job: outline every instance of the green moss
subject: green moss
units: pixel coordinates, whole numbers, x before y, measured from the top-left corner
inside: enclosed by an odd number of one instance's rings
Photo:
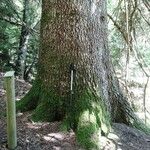
[[[103,104],[101,103],[100,105],[96,105],[94,110],[94,114],[96,118],[97,123],[101,129],[104,134],[107,134],[109,131],[111,127],[111,118],[105,108]]]
[[[99,137],[101,133],[102,132],[106,134],[109,132],[110,126],[110,117],[103,102],[100,97],[93,95],[89,90],[85,90],[81,92],[83,93],[74,93],[74,95],[72,95],[71,108],[68,108],[67,112],[66,110],[66,115],[67,117],[65,121],[65,127],[67,130],[69,125],[76,133],[77,137],[77,139],[78,141],[81,146],[86,149],[95,149],[93,150],[99,149]]]
[[[134,120],[132,124],[132,126],[142,131],[146,134],[150,134],[150,127],[145,124],[144,124],[142,120],[136,119],[138,120]]]
[[[52,13],[48,12],[47,13],[43,12],[42,19],[42,23],[46,24],[45,25],[49,23],[49,19],[52,19]]]
[[[68,123],[67,119],[63,119],[62,123],[61,124],[59,130],[60,128],[60,131],[64,132],[68,132],[70,128],[69,124]]]
[[[32,88],[31,89],[20,101],[16,101],[16,110],[19,111],[17,110],[23,111],[27,111],[35,109],[38,103],[39,97],[40,85],[38,81],[34,81],[36,82],[34,83]]]
[[[96,118],[94,114],[90,114],[89,111],[87,111],[85,112],[81,115],[77,131],[77,139],[80,145],[84,148],[88,150],[93,150],[91,149],[95,150],[99,149],[99,138],[100,134],[101,134],[99,125],[97,123]]]
[[[40,103],[33,112],[32,115],[32,120],[36,122],[41,121],[49,121],[53,120],[53,115],[50,113],[49,113],[47,109],[48,107],[47,103]]]
[[[53,121],[57,121],[62,120],[62,119],[64,116],[64,110],[63,103],[64,99],[60,97],[60,96],[50,89],[44,90],[46,89],[41,89],[40,94],[39,92],[40,97],[39,95],[39,101],[38,105],[34,111],[32,117],[33,120],[36,121],[49,121],[49,122]]]
[[[35,83],[30,91],[21,101],[17,103],[17,109],[20,109],[24,111],[34,109],[32,116],[33,121],[58,121],[63,120],[63,130],[67,130],[72,129],[76,132],[78,141],[84,148],[89,149],[95,149],[95,150],[99,148],[99,137],[101,133],[102,132],[106,134],[109,130],[110,126],[110,121],[108,113],[105,108],[105,106],[100,97],[93,95],[89,90],[85,90],[81,93],[77,92],[72,95],[68,95],[68,97],[62,97],[58,94],[56,92],[52,87],[46,88],[47,89],[40,87],[42,86],[39,82],[35,82]],[[77,91],[79,90],[74,90]]]
[[[77,129],[76,131],[77,139],[80,145],[81,145],[86,149],[95,149],[93,150],[99,149],[99,137],[101,134],[102,133],[106,134],[108,133],[111,126],[110,123],[111,123],[110,120],[111,120],[109,115],[103,102],[100,97],[93,95],[90,91],[86,90],[81,94],[82,95],[77,97],[80,99],[76,99],[75,107],[72,112],[73,112],[73,115],[71,115],[76,117],[77,118],[73,119],[77,121]]]
[[[52,88],[46,89],[42,88],[41,86],[42,84],[37,79],[30,91],[26,94],[24,98],[23,98],[19,101],[17,101],[16,106],[17,110],[24,111],[34,110],[32,115],[32,119],[35,121],[53,121],[57,120],[57,121],[62,119],[64,114],[63,107],[63,103],[64,99],[59,96]]]
[[[84,148],[88,150],[94,149],[94,150],[98,149],[97,142],[95,139],[92,139],[92,134],[93,136],[95,132],[97,132],[96,128],[95,130],[95,125],[91,123],[89,123],[89,124],[79,128],[77,134],[77,140],[79,141],[79,145],[80,143],[83,147]]]

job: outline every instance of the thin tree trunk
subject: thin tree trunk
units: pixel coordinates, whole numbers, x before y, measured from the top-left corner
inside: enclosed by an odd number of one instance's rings
[[[29,34],[29,29],[27,21],[28,14],[27,16],[29,2],[28,0],[24,0],[24,4],[23,17],[23,24],[21,28],[20,43],[19,41],[18,57],[16,63],[16,73],[15,71],[16,75],[18,75],[22,80],[24,77],[25,63],[27,52],[29,38],[30,32]]]

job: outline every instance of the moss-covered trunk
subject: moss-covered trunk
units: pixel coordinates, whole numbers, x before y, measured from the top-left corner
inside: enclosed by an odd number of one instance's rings
[[[110,124],[110,119],[127,123],[129,121],[123,106],[121,104],[125,104],[115,93],[120,92],[113,75],[112,67],[109,54],[107,37],[106,0],[100,1],[92,0],[86,1],[78,0],[61,0],[57,1],[47,0],[43,0],[42,10],[41,31],[41,47],[39,53],[38,74],[35,82],[31,90],[17,105],[18,109],[25,110],[29,110],[34,109],[33,116],[34,120],[45,120],[49,121],[60,120],[65,120],[68,126],[76,131],[79,141],[86,145],[88,143],[87,148],[94,147],[93,143],[97,141],[93,140],[98,138],[100,131],[107,132]],[[89,137],[93,138],[92,142],[84,143],[84,139],[88,139]],[[74,78],[71,80],[71,75]],[[72,88],[70,87],[72,82]],[[116,110],[118,113],[115,114]]]

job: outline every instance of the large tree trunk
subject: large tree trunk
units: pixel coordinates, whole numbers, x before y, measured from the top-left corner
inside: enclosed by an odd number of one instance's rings
[[[87,1],[78,0],[61,0],[57,1],[47,0],[43,0],[42,10],[41,31],[41,46],[39,54],[38,73],[35,83],[29,93],[17,105],[18,109],[25,110],[35,109],[32,117],[36,120],[46,120],[50,121],[61,120],[65,120],[68,126],[76,131],[80,141],[85,144],[81,137],[82,132],[88,139],[90,134],[94,135],[100,129],[105,133],[108,131],[111,118],[114,121],[128,123],[131,116],[132,109],[125,110],[129,105],[125,100],[119,88],[118,82],[114,77],[114,71],[113,71],[108,48],[107,31],[107,23],[106,0],[100,1],[91,0]],[[71,69],[73,69],[73,83],[71,80],[72,72],[71,74]],[[90,142],[89,142],[89,148],[94,145]],[[71,83],[74,84],[71,91]]]

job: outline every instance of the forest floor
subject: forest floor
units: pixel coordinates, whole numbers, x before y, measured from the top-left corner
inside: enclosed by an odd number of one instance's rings
[[[50,123],[46,122],[42,123],[36,123],[31,120],[30,121],[31,112],[27,112],[23,113],[18,113],[17,116],[17,137],[18,145],[16,149],[17,150],[84,150],[77,144],[76,139],[74,132],[70,131],[71,132],[64,132],[60,131],[60,126],[61,122],[56,122]],[[106,150],[150,150],[150,136],[147,135],[140,131],[136,129],[131,128],[123,124],[119,124],[115,123],[113,125],[111,133],[109,133],[107,137],[103,137],[103,135],[100,139],[101,149]],[[3,88],[3,73],[0,73],[0,150],[7,150],[7,145],[6,124],[6,93],[4,89]],[[16,92],[16,98],[19,99],[31,88],[31,85],[23,81],[19,80],[15,80]]]

